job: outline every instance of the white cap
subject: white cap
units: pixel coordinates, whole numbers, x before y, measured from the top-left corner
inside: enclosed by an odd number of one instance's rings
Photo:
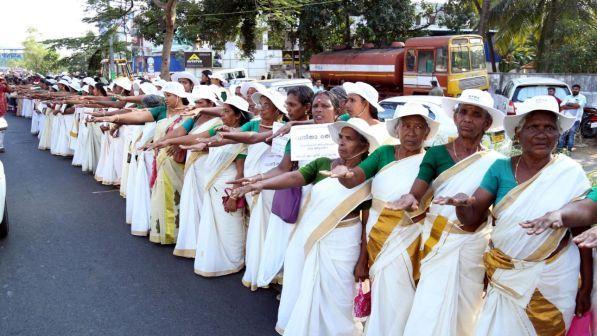
[[[164,87],[164,85],[168,82],[164,80],[157,78],[159,79],[154,80],[153,84],[156,86]]]
[[[84,85],[81,89],[83,92],[88,93],[89,93],[89,85]]]
[[[144,94],[149,95],[156,94],[158,90],[157,90],[156,86],[148,82],[144,82],[139,85],[139,87],[143,92]]]
[[[255,92],[251,98],[255,104],[260,104],[261,97],[265,97],[269,99],[273,103],[277,109],[286,115],[288,114],[285,105],[286,97],[277,91],[271,89],[267,89],[269,90]]]
[[[181,98],[186,98],[189,96],[188,95],[185,91],[183,85],[177,82],[166,82],[162,90],[165,93],[169,93],[177,96]]]
[[[70,86],[70,82],[67,81],[63,79],[62,79],[60,80],[59,80],[57,84],[61,84],[66,86]]]
[[[494,100],[488,92],[476,89],[467,89],[462,92],[461,96],[457,98],[445,97],[442,100],[442,106],[446,113],[453,118],[456,106],[460,104],[465,105],[471,105],[479,107],[486,111],[492,118],[492,123],[490,127],[487,131],[490,132],[502,131],[503,125],[504,114],[500,111],[494,108]]]
[[[194,102],[199,101],[197,100],[205,99],[210,101],[219,106],[221,102],[219,100],[217,95],[209,86],[205,85],[199,85],[194,87],[191,94],[190,95],[189,100],[191,100]]]
[[[62,78],[60,79],[62,79],[69,82],[72,80],[70,76],[65,75],[65,73],[63,72],[64,75],[60,77]]]
[[[226,80],[222,74],[220,73],[213,73],[212,76],[209,77],[212,79],[217,79],[221,81],[223,83],[227,82],[226,81]]]
[[[229,97],[228,97],[224,103],[227,104],[234,106],[239,109],[245,112],[248,112],[249,106],[248,102],[242,98],[238,96],[233,95]]]
[[[265,86],[257,82],[244,82],[242,83],[241,84],[241,94],[248,99],[251,99],[251,97],[247,97],[248,93],[249,88],[255,88],[257,92],[260,92],[268,90]]]
[[[396,127],[400,119],[401,118],[414,115],[418,115],[424,118],[430,130],[426,140],[432,139],[437,133],[439,129],[440,123],[435,120],[435,115],[428,109],[420,103],[408,102],[401,106],[399,104],[396,108],[393,118],[389,120],[386,120],[386,127],[389,135],[395,138],[398,138],[398,135],[396,131]]]
[[[559,106],[556,100],[553,96],[544,95],[542,96],[538,96],[532,97],[522,102],[516,110],[516,115],[505,116],[503,124],[506,134],[509,138],[514,138],[516,129],[524,118],[530,113],[536,111],[545,111],[553,113],[557,118],[557,123],[561,132],[565,132],[571,128],[575,122],[575,118],[566,116],[559,111]]]
[[[356,94],[360,96],[367,101],[376,108],[378,112],[383,112],[385,109],[378,103],[379,95],[378,91],[372,86],[366,83],[362,82],[354,82],[356,83],[349,82],[345,82],[342,86],[346,92],[347,95],[352,94]]]
[[[59,90],[59,87],[55,84],[51,86],[51,88],[57,91]]]
[[[85,77],[82,81],[86,84],[90,86],[95,86],[96,82],[93,78],[89,77]]]
[[[115,79],[114,80],[114,85],[116,85],[128,91],[131,91],[132,89],[132,84],[131,80],[125,77],[119,77]]]
[[[346,127],[350,127],[363,136],[368,140],[369,144],[369,152],[373,152],[379,145],[379,143],[376,137],[373,133],[371,126],[364,120],[360,118],[352,118],[347,121],[337,121],[333,123],[328,125],[328,127],[331,136],[334,142],[339,143],[339,135],[342,129]]]
[[[180,78],[181,79],[187,79],[191,81],[194,85],[198,85],[200,84],[200,80],[199,80],[192,74],[188,72],[184,71],[182,72],[177,72],[173,74],[172,75],[171,77],[172,81],[178,82]]]
[[[77,91],[81,91],[82,90],[81,87],[78,82],[74,81],[72,81],[69,85],[71,88]]]

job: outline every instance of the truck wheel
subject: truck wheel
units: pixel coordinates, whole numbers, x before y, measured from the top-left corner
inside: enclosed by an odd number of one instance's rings
[[[3,238],[4,238],[8,235],[9,227],[9,222],[6,204],[6,202],[5,201],[4,210],[4,214],[2,220],[2,221],[0,224],[0,239]]]

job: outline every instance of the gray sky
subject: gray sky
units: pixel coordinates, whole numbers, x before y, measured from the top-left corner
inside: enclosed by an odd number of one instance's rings
[[[71,37],[83,36],[88,30],[97,31],[94,26],[81,22],[82,18],[85,17],[84,8],[84,0],[1,0],[0,5],[2,28],[0,31],[0,47],[21,47],[22,42],[26,36],[26,28],[31,27],[36,28],[43,39]]]

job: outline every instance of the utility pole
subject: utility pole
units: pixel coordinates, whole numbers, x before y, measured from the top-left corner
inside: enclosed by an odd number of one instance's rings
[[[112,80],[114,79],[115,67],[114,61],[113,46],[113,34],[111,31],[112,27],[107,31],[111,34],[109,40],[109,77],[108,79]],[[110,0],[106,0],[108,11],[110,10]]]

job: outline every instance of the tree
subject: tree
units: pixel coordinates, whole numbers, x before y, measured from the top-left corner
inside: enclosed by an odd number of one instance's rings
[[[445,26],[450,30],[458,33],[463,29],[474,29],[478,24],[478,17],[472,0],[449,0],[444,4],[442,14],[439,18],[439,24]]]
[[[359,24],[362,37],[368,42],[372,42],[379,47],[388,47],[392,41],[403,41],[413,34],[413,28],[415,17],[415,6],[408,0],[365,0],[361,8],[366,10],[361,11],[364,21]]]
[[[24,49],[22,61],[18,62],[17,65],[35,72],[43,74],[50,72],[57,71],[59,68],[58,62],[59,56],[56,51],[47,49],[43,44],[37,41],[38,34],[36,29],[30,27],[27,30],[27,36],[23,43],[22,42]]]

